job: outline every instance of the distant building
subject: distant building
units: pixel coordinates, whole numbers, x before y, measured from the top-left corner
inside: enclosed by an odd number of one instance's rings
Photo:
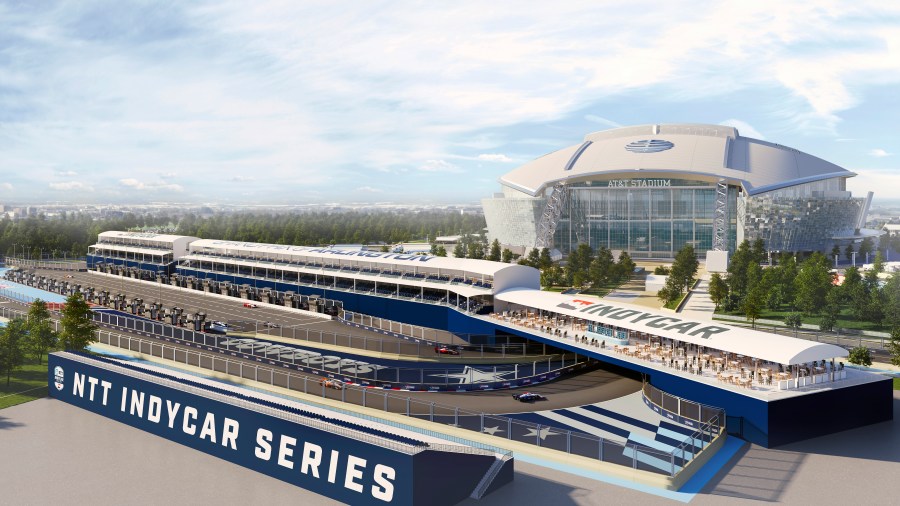
[[[774,143],[740,136],[736,128],[719,125],[667,124],[625,127],[588,134],[581,143],[550,153],[519,167],[499,178],[502,191],[482,200],[490,240],[497,239],[507,248],[551,247],[567,254],[581,243],[628,251],[634,258],[670,258],[686,244],[692,244],[701,256],[713,249],[733,251],[742,240],[763,239],[770,251],[829,251],[833,245],[860,240],[872,194],[856,199],[846,189],[846,180],[856,174],[817,157]]]

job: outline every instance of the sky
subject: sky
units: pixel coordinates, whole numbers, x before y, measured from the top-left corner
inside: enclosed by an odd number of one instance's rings
[[[287,1],[8,1],[0,0],[0,202],[215,202],[241,204],[305,204],[343,202],[474,203],[500,189],[496,179],[519,165],[582,140],[587,133],[625,125],[684,122],[735,125],[741,134],[782,144],[816,155],[857,173],[847,186],[856,193],[875,190],[876,199],[900,197],[900,3],[881,1],[746,2],[572,1]]]

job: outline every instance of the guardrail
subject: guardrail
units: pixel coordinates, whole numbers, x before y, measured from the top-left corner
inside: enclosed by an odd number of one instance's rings
[[[719,438],[727,434],[726,423],[727,418],[723,409],[699,403],[678,397],[653,387],[650,383],[645,381],[642,386],[642,399],[647,406],[658,414],[683,425],[695,428],[695,432],[683,440],[683,442],[673,451],[686,462],[690,462]],[[689,453],[692,458],[686,458]]]
[[[84,271],[88,269],[84,258],[35,260],[31,259],[25,259],[13,257],[6,257],[4,261],[7,266],[11,266],[35,269],[71,271]]]
[[[100,342],[113,346],[200,368],[343,402],[452,426],[481,433],[489,433],[499,437],[664,476],[677,476],[693,455],[688,451],[673,450],[668,452],[626,441],[618,441],[547,425],[532,423],[500,415],[471,411],[383,391],[351,386],[340,390],[329,389],[313,378],[298,376],[289,371],[260,364],[247,364],[201,350],[194,351],[140,338],[98,330]]]
[[[275,359],[283,352],[273,353],[269,349],[277,343],[254,348],[245,343],[227,344],[223,347],[220,343],[234,341],[233,337],[198,332],[153,321],[104,313],[95,313],[95,320],[107,326],[134,331],[138,334],[161,339],[178,344],[193,346],[233,356],[280,366],[302,372],[340,379],[361,385],[403,390],[454,391],[489,390],[500,388],[511,388],[548,381],[587,366],[587,361],[578,362],[577,357],[568,363],[564,354],[557,360],[537,361],[526,364],[510,364],[490,366],[491,370],[483,370],[468,366],[461,372],[460,368],[408,368],[385,366],[337,357],[307,355],[299,360],[294,354],[290,361]],[[335,338],[333,344],[324,340],[318,344],[342,346],[343,342]],[[443,378],[443,382],[425,381],[434,377]],[[498,379],[486,380],[491,375]]]

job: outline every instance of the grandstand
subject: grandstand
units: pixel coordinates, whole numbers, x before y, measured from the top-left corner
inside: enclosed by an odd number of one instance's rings
[[[88,268],[93,269],[101,265],[132,267],[151,272],[171,274],[174,270],[176,261],[188,252],[188,245],[198,238],[194,237],[149,233],[114,231],[106,231],[99,234],[97,243],[89,247],[88,255],[86,259]]]
[[[892,418],[889,380],[868,373],[845,370],[839,360],[847,356],[847,351],[837,346],[756,331],[718,323],[694,321],[667,312],[541,291],[537,269],[491,261],[210,240],[193,240],[176,268],[178,276],[194,279],[190,286],[201,290],[203,283],[220,283],[321,297],[341,302],[342,310],[462,334],[479,334],[488,345],[497,337],[545,344],[643,374],[659,388],[681,398],[724,408],[744,437],[763,446],[774,446]],[[844,405],[850,414],[820,417],[797,428],[796,421],[805,410],[824,403]]]

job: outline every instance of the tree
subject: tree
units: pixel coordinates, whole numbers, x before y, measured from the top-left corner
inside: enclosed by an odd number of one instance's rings
[[[460,241],[455,246],[453,250],[453,257],[458,258],[466,258],[466,248],[464,244]]]
[[[671,269],[670,279],[675,277],[675,286],[680,288],[681,293],[691,285],[699,267],[699,263],[692,245],[686,243],[677,253]]]
[[[544,269],[549,269],[552,265],[552,261],[549,248],[546,247],[541,249],[539,257],[538,267],[543,270]]]
[[[872,363],[871,356],[870,352],[868,348],[864,346],[858,346],[850,350],[848,360],[850,363],[858,365],[870,366]]]
[[[611,252],[609,249],[601,246],[597,250],[596,255],[590,263],[589,274],[591,281],[595,286],[602,286],[609,283],[614,276],[615,261]]]
[[[505,263],[511,263],[513,259],[513,254],[511,250],[506,248],[505,247],[502,251],[501,256],[501,261]]]
[[[37,358],[39,364],[42,364],[43,355],[56,346],[58,342],[58,336],[54,330],[46,304],[42,299],[36,299],[31,305],[27,314],[28,340],[30,349]]]
[[[747,320],[751,321],[751,326],[755,328],[755,321],[760,317],[763,304],[762,294],[760,290],[751,290],[744,298],[741,304],[741,308]]]
[[[751,246],[750,253],[751,261],[757,264],[761,264],[766,260],[767,254],[765,248],[765,244],[764,239],[758,238],[754,240]]]
[[[805,314],[818,314],[824,307],[827,295],[833,285],[832,277],[827,259],[820,252],[815,252],[801,264],[801,267],[796,279],[796,285],[795,306]]]
[[[442,245],[438,245],[435,249],[434,255],[438,257],[446,257],[447,253],[446,248]]]
[[[885,301],[883,309],[885,315],[888,322],[892,328],[896,328],[900,327],[900,272],[894,272],[883,287],[882,291]]]
[[[27,341],[27,324],[25,320],[21,318],[15,318],[8,321],[5,327],[0,332],[0,373],[5,373],[7,380],[7,386],[9,386],[12,372],[22,366],[25,361],[25,353]]]
[[[97,328],[92,319],[92,312],[80,293],[76,292],[67,297],[65,304],[62,310],[60,340],[65,350],[78,351],[84,351],[91,343],[99,341],[94,333]]]
[[[750,250],[750,241],[744,240],[737,248],[729,263],[727,271],[728,275],[727,281],[729,286],[729,292],[740,298],[745,297],[747,290],[747,270],[752,260]]]
[[[502,256],[501,246],[498,239],[495,239],[491,244],[490,250],[487,259],[493,261],[500,261]]]
[[[845,251],[845,256],[848,262],[851,262],[853,259],[854,248],[853,243],[849,243],[846,248]]]
[[[839,258],[841,254],[841,252],[840,248],[836,243],[832,248],[831,252],[831,256],[830,260],[835,260],[835,258]]]
[[[866,237],[861,243],[858,250],[858,253],[862,261],[863,260],[868,261],[868,255],[875,250],[874,245],[872,238]]]
[[[618,261],[616,264],[616,281],[618,282],[627,281],[632,275],[636,266],[627,251],[623,251],[620,253]]]
[[[891,330],[891,338],[888,346],[888,350],[890,354],[891,358],[891,364],[896,366],[900,366],[900,327],[893,327]]]
[[[794,330],[794,336],[797,337],[797,330],[801,327],[802,323],[802,318],[800,314],[795,312],[792,312],[785,316],[784,321],[786,326]]]
[[[820,321],[819,326],[820,331],[827,332],[833,331],[835,327],[837,322],[836,317],[834,314],[826,312],[822,317]]]
[[[728,294],[728,286],[719,273],[713,273],[710,278],[708,291],[710,298],[715,305],[715,310],[718,311],[722,302],[724,301]]]
[[[477,259],[484,259],[484,248],[481,242],[473,241],[468,244],[468,249],[467,254],[468,258]]]

